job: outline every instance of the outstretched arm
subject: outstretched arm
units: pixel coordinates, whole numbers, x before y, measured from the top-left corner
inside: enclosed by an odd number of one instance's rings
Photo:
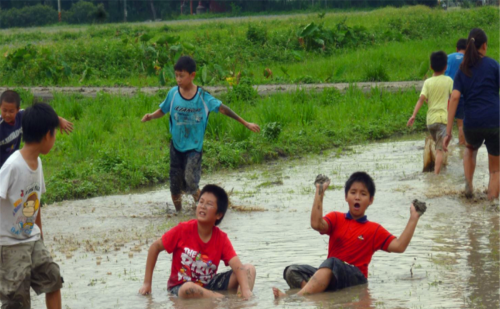
[[[444,139],[443,144],[443,150],[446,151],[448,150],[448,146],[450,141],[451,141],[452,135],[452,131],[454,120],[454,119],[459,102],[461,94],[459,90],[453,90],[450,99],[448,110],[448,117],[447,128],[446,132],[447,134]]]
[[[65,119],[61,117],[57,117],[59,118],[59,127],[61,134],[64,132],[67,134],[71,133],[73,130],[73,123],[72,123]]]
[[[143,285],[139,290],[139,294],[146,295],[151,293],[151,291],[153,272],[157,261],[158,256],[161,251],[165,250],[161,238],[153,243],[150,247],[147,258],[145,275]]]
[[[249,281],[250,279],[248,274],[250,273],[250,270],[243,266],[238,256],[234,256],[229,262],[229,265],[232,269],[234,273],[236,276],[243,298],[248,300],[253,294],[250,288]]]
[[[219,108],[219,112],[229,117],[234,119],[242,124],[250,130],[254,132],[260,132],[260,128],[257,124],[251,123],[246,122],[244,119],[239,116],[233,111],[230,108],[223,104],[221,104]]]
[[[416,116],[417,115],[419,110],[423,105],[426,99],[427,98],[423,95],[421,95],[414,109],[413,115],[410,118],[407,123],[407,126],[411,127],[414,123]]]
[[[405,229],[399,238],[393,240],[389,245],[387,251],[390,252],[403,253],[408,246],[411,240],[418,222],[420,216],[417,212],[413,204],[412,204],[410,208],[410,218]]]
[[[311,215],[311,227],[315,230],[323,234],[327,233],[329,228],[328,224],[323,217],[323,208],[322,210],[324,194],[330,183],[330,181],[326,181],[325,183],[321,184],[316,184],[316,191],[313,204]],[[320,186],[324,186],[321,189]]]
[[[149,120],[160,118],[164,116],[166,114],[160,109],[159,109],[152,113],[145,114],[141,121],[144,122],[151,121]]]

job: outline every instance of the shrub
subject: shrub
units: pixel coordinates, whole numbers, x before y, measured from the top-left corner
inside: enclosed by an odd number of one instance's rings
[[[102,22],[106,20],[109,14],[105,10],[103,4],[96,6],[93,3],[85,1],[79,1],[71,6],[70,10],[66,12],[63,16],[64,21],[73,24],[77,24],[98,22]]]
[[[262,132],[265,139],[269,141],[276,141],[279,136],[282,130],[281,124],[278,122],[270,122],[272,123],[268,123],[263,127]]]
[[[56,23],[58,20],[58,16],[57,11],[50,7],[45,5],[38,4],[33,6],[26,6],[20,9],[13,8],[9,10],[4,11],[0,11],[0,28],[21,27],[27,27],[40,26],[52,24]]]
[[[247,39],[252,42],[258,44],[264,44],[267,40],[267,29],[262,27],[258,27],[251,24],[249,24],[246,34]]]
[[[372,66],[365,69],[365,80],[370,81],[376,81],[374,82],[381,81],[389,81],[389,76],[385,68],[382,64],[377,64],[379,65]]]

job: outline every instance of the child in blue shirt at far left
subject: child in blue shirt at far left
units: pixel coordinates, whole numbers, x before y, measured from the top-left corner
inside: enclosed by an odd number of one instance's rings
[[[182,209],[182,192],[188,193],[193,196],[194,200],[198,201],[200,192],[199,183],[201,176],[202,149],[205,132],[210,112],[219,112],[239,122],[253,132],[260,133],[260,127],[256,124],[247,122],[229,108],[200,87],[196,86],[193,82],[196,75],[196,62],[190,57],[184,56],[179,58],[174,67],[175,75],[178,86],[174,87],[169,91],[165,100],[159,105],[159,109],[152,113],[148,113],[142,118],[142,122],[163,117],[168,112],[169,116],[170,132],[172,136],[172,141],[170,147],[170,189],[173,202],[177,212]]]

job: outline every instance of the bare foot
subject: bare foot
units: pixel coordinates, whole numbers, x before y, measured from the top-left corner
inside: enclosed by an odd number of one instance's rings
[[[474,196],[472,184],[469,184],[466,180],[465,190],[465,194],[466,198],[470,198],[469,199],[473,197]]]
[[[275,287],[274,287],[272,288],[275,299],[277,299],[282,298],[288,296],[277,288]]]

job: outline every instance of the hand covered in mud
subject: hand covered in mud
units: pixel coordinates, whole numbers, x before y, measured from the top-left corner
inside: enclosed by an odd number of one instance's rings
[[[413,125],[415,121],[415,116],[411,116],[413,117],[410,117],[407,123],[408,128],[409,127],[413,126]]]
[[[145,115],[144,116],[141,121],[144,122],[146,122],[152,120],[152,115],[149,113]]]
[[[260,128],[257,124],[251,123],[247,123],[245,126],[250,130],[254,132],[258,133],[260,132]]]
[[[146,283],[145,282],[141,288],[140,287],[139,293],[143,295],[147,295],[151,294],[151,284]]]
[[[326,175],[320,174],[316,177],[315,182],[315,184],[316,188],[319,193],[319,195],[321,195],[326,191],[330,184],[330,180]]]

